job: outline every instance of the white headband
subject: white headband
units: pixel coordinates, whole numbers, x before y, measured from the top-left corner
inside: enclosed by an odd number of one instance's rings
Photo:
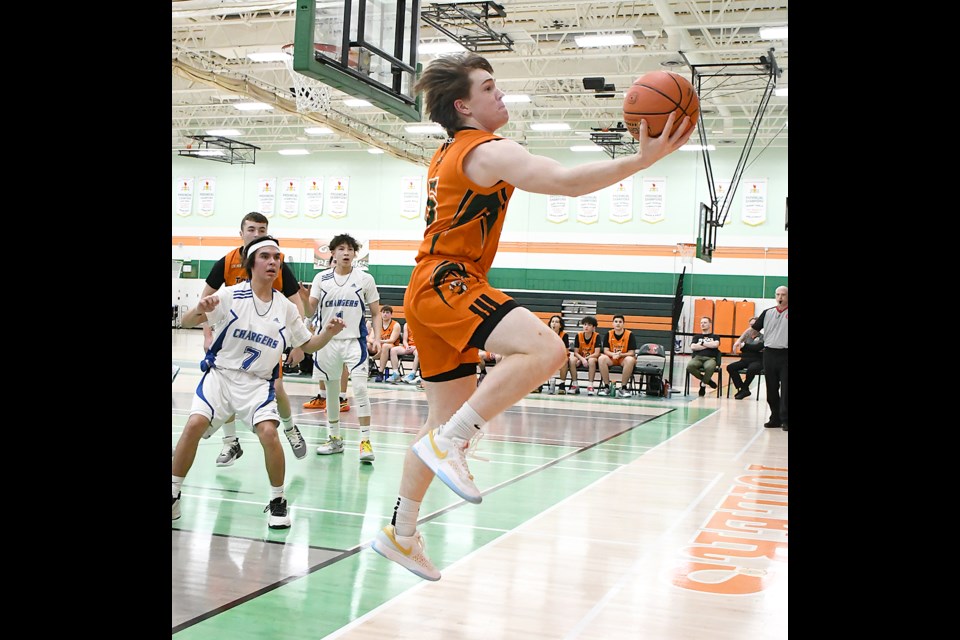
[[[267,238],[268,239],[258,240],[253,242],[247,249],[247,256],[255,255],[256,251],[260,248],[267,247],[271,246],[279,249],[279,246],[275,240]]]

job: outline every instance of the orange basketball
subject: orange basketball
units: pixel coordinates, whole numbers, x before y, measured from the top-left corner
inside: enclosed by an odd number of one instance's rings
[[[626,92],[623,105],[624,121],[629,132],[634,138],[639,140],[639,127],[641,119],[646,119],[649,136],[655,138],[661,134],[671,112],[677,112],[674,125],[674,131],[681,125],[684,116],[688,116],[696,126],[699,112],[699,99],[691,83],[684,77],[670,71],[653,71],[645,74],[636,79]]]

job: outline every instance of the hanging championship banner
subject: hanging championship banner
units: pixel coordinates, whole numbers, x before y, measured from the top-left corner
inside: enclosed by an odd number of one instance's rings
[[[200,177],[198,180],[198,192],[197,196],[198,204],[198,213],[203,216],[210,216],[214,214],[215,200],[215,186],[216,178],[212,177]]]
[[[610,186],[610,210],[609,219],[616,223],[621,224],[632,220],[632,209],[633,177],[631,176]]]
[[[309,177],[303,179],[303,184],[305,199],[305,216],[312,218],[318,217],[322,214],[323,206],[323,177]]]
[[[420,217],[423,212],[421,205],[422,179],[420,176],[401,177],[401,200],[400,213],[401,217],[408,219],[412,219]]]
[[[275,202],[276,182],[276,178],[262,178],[258,180],[257,194],[258,206],[259,212],[268,218],[273,217],[275,210]]]
[[[328,185],[327,198],[327,212],[330,217],[339,219],[347,216],[348,190],[349,177],[331,177]]]
[[[192,211],[192,206],[194,183],[193,177],[181,177],[177,179],[176,194],[176,213],[180,216],[189,216]]]
[[[746,180],[742,182],[743,195],[741,219],[744,223],[752,226],[756,226],[764,223],[766,219],[767,199],[767,178],[755,180]]]
[[[546,219],[552,223],[561,223],[567,221],[569,217],[569,200],[567,196],[559,195],[548,195],[547,200],[547,214]]]
[[[599,201],[598,194],[595,192],[577,197],[577,204],[578,208],[576,221],[585,224],[593,224],[598,222],[599,216]]]
[[[653,178],[644,178],[642,184],[642,209],[641,218],[644,222],[653,223],[662,222],[665,218],[665,202],[666,178],[660,177]]]
[[[280,194],[280,214],[287,218],[292,218],[297,216],[299,212],[299,190],[300,182],[299,178],[291,177],[285,177],[280,180],[281,189]]]

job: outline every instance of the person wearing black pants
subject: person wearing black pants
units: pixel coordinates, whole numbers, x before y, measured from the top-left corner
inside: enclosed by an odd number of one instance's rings
[[[743,342],[749,338],[755,338],[759,335],[760,329],[764,331],[763,369],[766,381],[767,401],[771,411],[770,420],[763,426],[767,428],[780,428],[784,431],[788,431],[788,395],[787,391],[788,349],[788,287],[780,286],[775,290],[776,306],[765,310],[741,335],[739,342]]]
[[[729,364],[726,368],[731,381],[737,391],[734,397],[738,400],[751,396],[750,385],[754,379],[763,369],[763,338],[761,334],[755,338],[749,338],[744,342],[737,341],[734,345],[734,350],[740,349],[740,360]],[[752,325],[756,317],[751,317],[748,322],[748,326]],[[745,377],[743,380],[739,374],[745,370]]]

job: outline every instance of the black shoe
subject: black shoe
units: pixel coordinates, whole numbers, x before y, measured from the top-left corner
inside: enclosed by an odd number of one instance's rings
[[[698,395],[701,397],[705,396],[706,390],[706,388],[701,384],[700,388],[699,389]]]
[[[287,501],[283,498],[278,497],[272,500],[264,510],[265,514],[269,510],[270,514],[268,520],[268,527],[272,529],[285,529],[291,527],[291,520],[288,514]]]
[[[788,424],[786,423],[784,423],[781,428],[782,428],[783,431],[788,431]]]
[[[706,382],[706,384],[715,389],[718,386],[716,382],[715,383],[712,379],[708,379]]]
[[[765,429],[766,428],[780,428],[783,426],[780,424],[776,424],[772,422],[768,422],[764,424]]]
[[[744,387],[736,393],[734,397],[738,400],[742,399],[753,394],[751,392],[748,388]]]

